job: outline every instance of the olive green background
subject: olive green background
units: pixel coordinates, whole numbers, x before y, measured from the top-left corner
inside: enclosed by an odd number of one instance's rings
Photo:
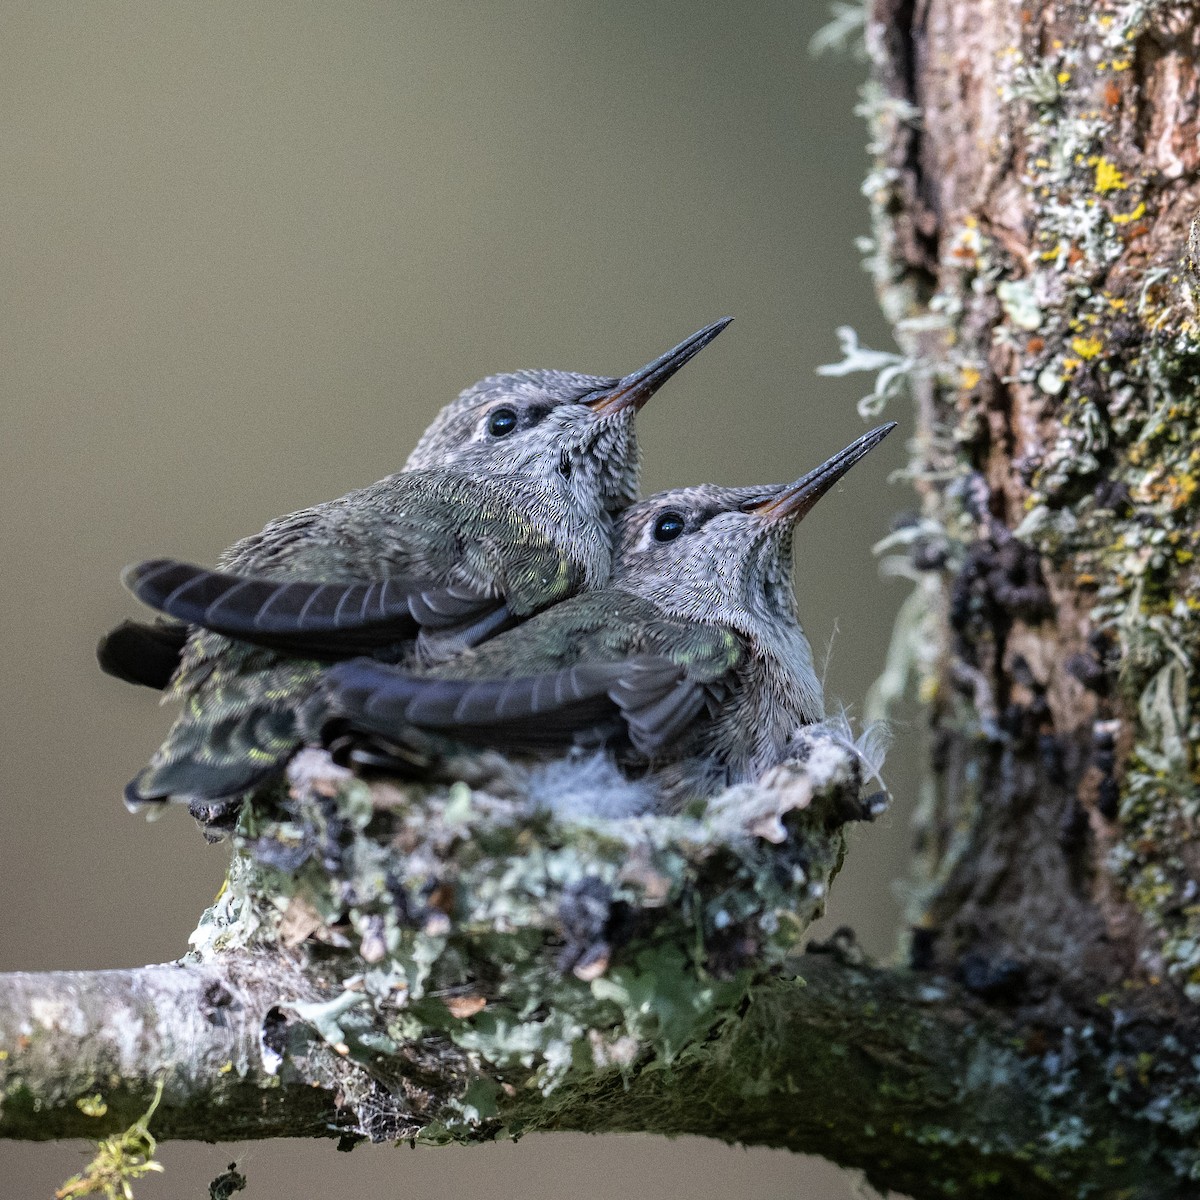
[[[737,322],[655,400],[642,416],[646,490],[708,480],[734,484],[794,478],[864,430],[853,403],[870,381],[815,378],[814,366],[838,358],[834,327],[853,323],[873,346],[890,345],[852,241],[865,230],[863,128],[852,112],[862,67],[847,59],[810,59],[806,42],[826,17],[825,4],[524,0],[507,3],[6,3],[0,45],[0,513],[0,970],[129,966],[174,958],[221,879],[226,851],[206,845],[181,810],[153,824],[125,813],[119,791],[167,728],[153,695],[101,676],[92,657],[97,635],[136,608],[116,580],[124,563],[162,553],[204,561],[272,516],[342,492],[396,469],[437,407],[484,373],[530,365],[622,374],[727,311]],[[554,1136],[471,1150],[364,1148],[343,1156],[329,1143],[163,1147],[167,1175],[147,1180],[138,1197],[205,1197],[207,1181],[236,1155],[249,1173],[253,1200],[336,1196],[849,1198],[856,1178],[815,1160],[686,1140]],[[910,497],[887,477],[904,459],[903,428],[820,505],[797,535],[797,589],[819,662],[830,643],[828,694],[858,708],[881,664],[903,585],[879,579],[869,550]],[[895,940],[908,808],[903,801],[879,825],[855,832],[849,865],[833,891],[832,922],[851,921],[872,951],[888,954]],[[45,1197],[84,1160],[79,1145],[1,1146],[6,1195]],[[912,765],[893,759],[892,785],[910,795]]]

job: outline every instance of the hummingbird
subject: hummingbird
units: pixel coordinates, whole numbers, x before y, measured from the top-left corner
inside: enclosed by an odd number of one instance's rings
[[[791,571],[794,527],[847,471],[893,430],[894,422],[875,428],[791,484],[735,488],[704,485],[662,492],[628,508],[617,521],[613,576],[605,587],[579,594],[448,662],[414,672],[359,658],[341,662],[330,668],[304,717],[309,734],[355,764],[385,768],[413,760],[402,750],[408,733],[427,733],[516,752],[561,752],[566,746],[609,744],[624,764],[659,771],[664,796],[679,798],[750,780],[780,761],[796,729],[824,718],[822,689],[798,615]]]
[[[125,790],[131,808],[174,797],[196,801],[210,815],[275,773],[299,743],[295,712],[333,658],[362,653],[414,664],[439,662],[585,587],[601,586],[610,574],[613,519],[636,496],[639,465],[634,416],[657,390],[730,322],[728,317],[707,326],[644,367],[620,379],[537,369],[492,376],[467,389],[433,420],[401,471],[340,498],[278,518],[222,554],[217,571],[165,558],[138,564],[123,575],[134,594],[188,630],[171,693],[186,705],[163,746]],[[126,674],[150,677],[168,663],[171,630],[148,626],[140,641],[151,651]]]

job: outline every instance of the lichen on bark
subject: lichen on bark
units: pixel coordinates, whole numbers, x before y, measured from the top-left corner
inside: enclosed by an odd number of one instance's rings
[[[915,360],[919,426],[912,472],[922,497],[922,522],[909,539],[918,570],[933,570],[939,638],[952,652],[925,666],[924,692],[934,700],[935,759],[942,764],[940,787],[922,815],[917,956],[993,978],[1039,976],[1068,981],[1090,1000],[1163,984],[1200,1001],[1200,780],[1194,746],[1200,735],[1200,583],[1195,558],[1200,537],[1200,337],[1187,234],[1200,205],[1196,7],[1172,3],[998,4],[981,19],[971,6],[944,0],[913,5],[880,1],[870,31],[878,82],[868,105],[877,162],[868,187],[875,232],[874,272],[900,342]],[[1040,920],[1038,896],[1054,894],[1057,921]]]

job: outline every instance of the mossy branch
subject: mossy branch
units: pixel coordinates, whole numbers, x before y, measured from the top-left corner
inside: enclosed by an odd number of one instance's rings
[[[761,981],[667,1068],[656,1060],[594,1073],[570,1073],[551,1094],[505,1085],[507,1072],[467,1066],[466,1091],[493,1099],[488,1115],[455,1132],[463,1142],[534,1131],[635,1131],[708,1137],[822,1154],[914,1196],[1180,1197],[1196,1187],[1177,1172],[1196,1157],[1194,1135],[1183,1115],[1200,1110],[1179,1093],[1165,1053],[1146,1066],[1131,1040],[1082,1026],[1066,1034],[1015,1026],[954,985],[913,974],[878,970],[833,953],[809,953],[796,962],[802,978]],[[121,1129],[145,1110],[159,1079],[166,1083],[150,1129],[155,1137],[224,1140],[282,1136],[354,1136],[361,1132],[341,1102],[358,1066],[303,1032],[302,1022],[274,1017],[300,993],[319,992],[286,958],[232,954],[206,965],[169,965],[122,971],[17,974],[0,977],[0,1095],[0,1137],[13,1138],[103,1137]],[[429,1114],[465,1081],[430,1073],[440,1049],[416,1038],[400,1055],[409,1056],[408,1095],[424,1094]],[[278,1037],[288,1040],[287,1068],[276,1071],[270,1045]],[[412,1136],[421,1135],[420,1116],[411,1103],[404,1114]]]
[[[697,1136],[818,1153],[914,1195],[1184,1197],[1200,1167],[1195,1141],[1200,1112],[1185,1032],[1172,1013],[1154,1021],[1145,995],[1132,1007],[1006,1012],[936,975],[873,969],[845,937],[827,952],[797,952],[842,857],[842,822],[874,811],[859,800],[861,752],[836,729],[812,728],[794,743],[795,757],[758,781],[716,796],[700,816],[602,818],[531,803],[527,779],[500,756],[473,758],[474,785],[364,785],[313,751],[292,764],[288,791],[246,807],[238,826],[228,887],[197,929],[188,961],[137,970],[0,977],[0,1136],[10,1138],[106,1137],[138,1121],[161,1089],[149,1137],[234,1140],[278,1135],[470,1143],[540,1131],[630,1131]],[[586,762],[568,776],[577,788],[595,777]]]

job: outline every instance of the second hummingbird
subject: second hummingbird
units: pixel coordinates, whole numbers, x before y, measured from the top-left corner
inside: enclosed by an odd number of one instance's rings
[[[614,575],[607,587],[575,596],[522,625],[419,675],[358,658],[332,666],[304,717],[312,734],[354,762],[395,767],[410,759],[406,737],[427,733],[511,751],[560,751],[573,744],[610,744],[625,763],[653,769],[667,807],[755,777],[781,760],[797,728],[824,718],[823,699],[809,644],[798,620],[792,577],[793,528],[840,478],[895,427],[890,423],[872,430],[791,485],[733,488],[705,485],[660,493],[627,509],[619,520]]]

